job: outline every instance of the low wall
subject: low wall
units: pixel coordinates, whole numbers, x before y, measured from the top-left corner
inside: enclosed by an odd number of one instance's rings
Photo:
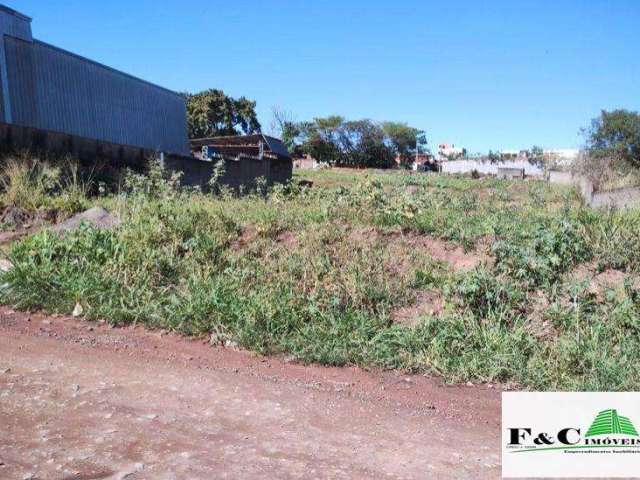
[[[548,180],[550,183],[564,185],[574,185],[576,182],[572,173],[572,172],[567,171],[553,170],[548,171]]]
[[[262,160],[251,158],[242,158],[238,160],[224,160],[224,173],[218,182],[237,191],[255,189],[258,178],[264,178],[269,186],[278,183],[286,183],[291,179],[293,166],[292,161],[271,159],[266,158]],[[194,157],[170,157],[165,157],[165,167],[171,170],[183,172],[182,183],[186,185],[197,186],[206,191],[217,163],[212,161],[204,160]]]
[[[544,172],[543,169],[524,160],[501,161],[495,162],[468,159],[463,160],[445,161],[440,164],[440,169],[441,173],[458,174],[470,173],[476,171],[481,174],[490,175],[498,175],[498,169],[524,169],[525,176],[542,176]]]
[[[593,193],[589,202],[589,205],[594,208],[615,208],[619,209],[640,207],[640,188],[636,187],[632,188],[623,188],[610,191],[598,192]]]
[[[573,185],[578,189],[586,204],[593,208],[612,208],[619,209],[640,207],[640,187],[634,187],[617,189],[608,191],[596,191],[591,181],[587,178],[579,175],[575,175],[570,172],[550,170],[548,178],[550,183],[565,185]]]
[[[26,150],[39,154],[58,156],[70,155],[79,160],[83,166],[91,170],[96,179],[117,184],[125,169],[129,168],[135,171],[143,171],[149,159],[156,156],[157,152],[134,147],[114,144],[56,132],[47,131],[3,123],[0,123],[0,151],[6,154],[17,151]],[[253,188],[257,178],[264,177],[269,185],[286,182],[291,179],[293,166],[291,160],[286,160],[242,158],[238,161],[226,161],[226,171],[220,182],[238,191],[242,185],[246,188]],[[171,170],[183,172],[183,185],[198,186],[205,189],[213,173],[214,164],[209,161],[203,161],[196,158],[170,154],[164,156],[164,166]]]
[[[498,172],[497,174],[498,178],[503,179],[524,179],[525,175],[525,170],[521,168],[498,168]]]
[[[9,154],[27,150],[35,155],[41,155],[45,157],[70,155],[85,165],[107,176],[112,176],[127,168],[138,170],[144,168],[149,157],[156,153],[141,148],[115,144],[66,134],[3,123],[0,123],[0,153]]]

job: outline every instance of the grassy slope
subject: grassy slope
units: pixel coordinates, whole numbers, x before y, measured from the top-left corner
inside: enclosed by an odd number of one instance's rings
[[[15,245],[9,255],[16,268],[2,277],[1,301],[23,308],[69,313],[79,301],[90,319],[104,318],[116,324],[138,322],[191,334],[212,334],[214,339],[236,341],[244,347],[266,353],[290,352],[305,361],[408,369],[439,374],[452,381],[503,381],[541,389],[638,389],[640,380],[634,365],[640,357],[640,285],[636,282],[640,266],[640,212],[593,212],[582,207],[573,192],[537,182],[514,183],[489,179],[477,180],[440,176],[333,170],[300,174],[315,183],[311,190],[288,192],[278,189],[268,197],[218,198],[154,187],[152,192],[100,200],[120,212],[126,222],[118,231],[102,232],[84,228],[62,239],[44,232]],[[430,256],[429,252],[403,240],[410,235],[436,237],[459,244],[469,251],[488,249],[490,260],[469,271],[458,270]],[[392,322],[393,312],[411,306],[427,290],[444,298],[445,308],[436,314],[424,313],[415,328]],[[624,281],[595,292],[590,276],[616,269]],[[587,273],[576,278],[575,269]]]

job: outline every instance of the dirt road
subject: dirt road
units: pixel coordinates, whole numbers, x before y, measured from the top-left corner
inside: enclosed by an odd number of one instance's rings
[[[390,372],[367,372],[353,368],[327,368],[287,363],[287,359],[265,358],[244,352],[138,328],[115,329],[68,318],[27,315],[0,308],[0,479],[259,479],[320,478],[343,479],[401,479],[499,478],[499,392],[485,387],[444,387],[436,380]]]

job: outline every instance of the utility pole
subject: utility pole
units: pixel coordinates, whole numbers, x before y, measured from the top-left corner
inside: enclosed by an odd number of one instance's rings
[[[419,150],[418,146],[419,138],[423,133],[424,135],[424,131],[422,131],[418,130],[417,132],[416,130],[416,142],[415,153],[415,157],[416,171],[418,168]]]

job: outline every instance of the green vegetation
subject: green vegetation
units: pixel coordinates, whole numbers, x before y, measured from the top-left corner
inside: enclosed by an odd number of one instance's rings
[[[86,208],[88,204],[87,197],[89,191],[90,179],[83,178],[77,163],[70,159],[63,159],[55,166],[24,154],[23,155],[5,159],[0,170],[0,189],[2,193],[2,204],[6,207],[16,208],[28,213],[36,214],[50,211],[64,215],[73,214]]]
[[[586,154],[572,167],[575,172],[588,178],[592,181],[597,190],[609,190],[640,185],[640,113],[623,109],[611,111],[603,110],[600,116],[592,120],[590,127],[583,130],[586,140]]]
[[[70,313],[78,301],[89,320],[104,319],[116,325],[139,323],[193,335],[207,335],[214,342],[233,341],[264,354],[289,353],[306,362],[402,369],[440,375],[449,381],[508,382],[541,389],[632,390],[640,387],[640,374],[635,366],[640,357],[640,211],[598,212],[583,207],[574,191],[536,182],[517,182],[394,172],[335,170],[303,173],[315,185],[309,189],[294,185],[273,188],[266,197],[258,194],[237,198],[224,192],[216,197],[178,190],[176,182],[154,168],[149,179],[130,176],[123,194],[94,200],[122,216],[123,226],[108,232],[86,227],[60,236],[44,231],[11,246],[7,255],[15,267],[1,277],[0,301],[21,308]],[[9,202],[14,195],[8,187],[1,201]]]
[[[425,133],[404,123],[392,122],[377,123],[367,119],[351,121],[336,115],[323,118],[315,118],[311,121],[297,123],[284,120],[278,112],[274,112],[280,132],[289,146],[311,156],[321,163],[345,167],[370,168],[385,168],[396,167],[396,157],[405,165],[409,164],[417,152],[424,152],[427,144]]]
[[[255,110],[256,102],[243,97],[235,99],[225,94],[222,90],[211,89],[194,94],[184,93],[187,102],[188,138],[199,138],[258,133],[261,128]]]

